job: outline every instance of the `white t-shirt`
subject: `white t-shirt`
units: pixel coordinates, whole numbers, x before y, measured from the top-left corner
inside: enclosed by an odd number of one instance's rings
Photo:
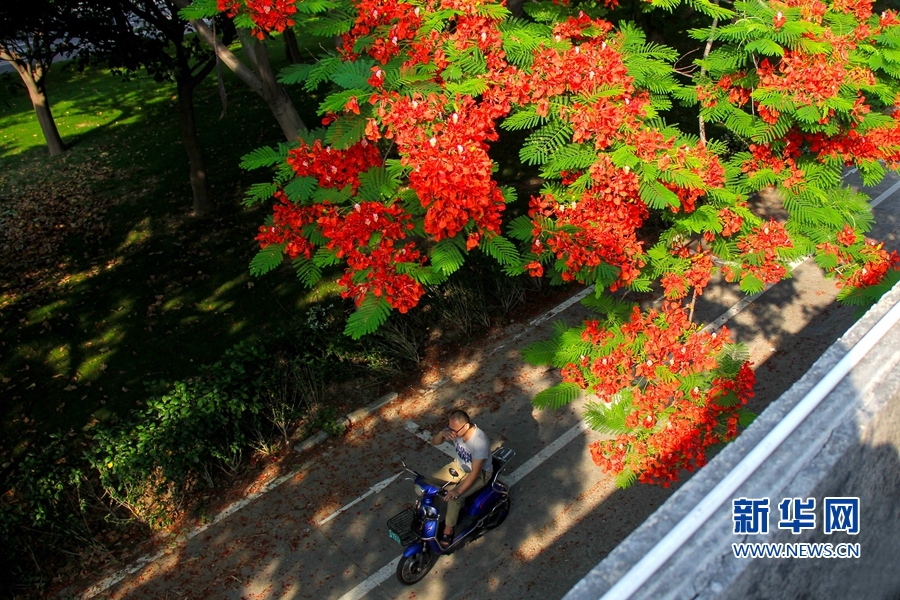
[[[464,441],[462,437],[458,437],[454,440],[457,454],[457,462],[461,469],[466,473],[472,472],[472,461],[481,459],[485,461],[482,468],[485,472],[492,472],[492,465],[489,438],[480,428],[474,427],[474,433],[468,441]]]

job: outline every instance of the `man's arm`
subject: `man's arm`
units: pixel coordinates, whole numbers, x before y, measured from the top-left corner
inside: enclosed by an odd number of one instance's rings
[[[452,441],[451,432],[446,429],[440,431],[434,435],[432,440],[432,444],[436,446],[446,441]]]
[[[450,499],[454,499],[465,493],[475,482],[480,475],[485,459],[476,459],[472,461],[472,470],[449,494]]]

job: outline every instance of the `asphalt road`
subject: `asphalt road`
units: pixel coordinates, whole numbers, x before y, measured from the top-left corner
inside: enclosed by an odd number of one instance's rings
[[[472,352],[470,359],[443,372],[446,382],[432,390],[410,390],[355,427],[347,436],[311,451],[304,469],[284,477],[284,482],[148,563],[92,589],[82,597],[127,598],[327,598],[347,600],[354,598],[559,598],[661,504],[674,491],[642,484],[622,492],[590,459],[586,447],[600,435],[581,426],[580,412],[584,399],[558,411],[535,411],[529,402],[537,392],[557,380],[554,371],[523,364],[516,349],[548,335],[551,320],[537,325],[513,325],[506,336]],[[502,526],[469,543],[450,556],[442,558],[420,584],[404,588],[394,578],[394,567],[402,549],[388,537],[385,522],[413,499],[411,482],[399,476],[401,459],[421,471],[433,470],[450,460],[446,454],[422,440],[422,431],[443,428],[447,412],[458,406],[468,408],[476,423],[493,438],[501,437],[518,453],[505,472],[512,485],[512,513]],[[727,323],[737,340],[748,344],[759,380],[752,408],[758,412],[791,385],[853,321],[853,310],[835,304],[836,288],[810,260],[796,267],[793,278],[778,284],[738,312]],[[868,192],[878,202],[873,237],[885,240],[888,248],[897,248],[900,182],[893,175]],[[701,298],[695,319],[709,324],[744,298],[734,286],[713,284]],[[575,325],[588,314],[577,302],[555,317]],[[852,172],[845,180],[851,186],[861,185]]]

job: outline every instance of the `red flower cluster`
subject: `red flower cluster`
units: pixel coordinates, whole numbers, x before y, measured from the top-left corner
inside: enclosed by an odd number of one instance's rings
[[[454,108],[442,97],[436,95],[407,97],[391,94],[379,98],[377,112],[386,128],[385,137],[393,139],[400,154],[402,164],[410,168],[409,186],[416,191],[421,203],[427,210],[425,217],[425,231],[437,240],[457,236],[471,221],[475,226],[475,237],[470,238],[470,247],[476,244],[480,235],[500,232],[500,217],[505,205],[502,194],[491,176],[493,165],[486,142],[497,139],[494,122],[502,110],[495,105],[483,102],[478,103],[470,97],[458,99]]]
[[[369,169],[382,164],[381,154],[376,147],[365,140],[345,150],[336,150],[330,146],[323,146],[321,140],[316,140],[311,147],[302,141],[300,147],[291,150],[288,155],[287,162],[298,176],[314,176],[321,187],[340,189],[350,185],[354,193],[359,185],[359,175]]]
[[[637,474],[641,482],[657,482],[667,485],[677,479],[680,470],[703,466],[707,447],[734,437],[740,409],[753,394],[754,375],[748,364],[743,365],[734,379],[716,375],[717,357],[730,340],[730,334],[725,328],[719,333],[701,333],[691,326],[684,309],[675,303],[666,302],[660,311],[652,310],[643,316],[636,307],[629,323],[621,325],[616,333],[600,330],[596,321],[586,322],[581,338],[595,344],[596,352],[566,366],[563,372],[564,380],[592,389],[604,401],[630,402],[625,424],[631,431],[614,439],[595,443],[589,447],[595,464],[613,472],[629,469]],[[680,383],[684,378],[698,376],[709,383],[685,392]],[[736,401],[722,402],[727,397],[736,397]],[[623,338],[622,344],[612,341]]]
[[[328,206],[324,204],[308,206],[299,206],[290,201],[282,191],[277,191],[274,196],[277,202],[273,208],[274,216],[273,226],[260,226],[259,233],[255,239],[260,242],[260,247],[264,248],[273,244],[285,244],[285,252],[292,260],[302,255],[306,260],[311,258],[314,245],[303,235],[302,230],[304,226],[315,222]]]
[[[849,225],[836,235],[840,246],[828,243],[820,244],[817,248],[821,253],[834,257],[838,263],[828,271],[836,273],[838,287],[854,287],[858,288],[867,287],[880,283],[890,269],[900,269],[900,255],[895,251],[889,253],[883,249],[883,244],[867,238],[863,243],[858,244],[855,231]]]
[[[752,275],[766,284],[776,283],[785,277],[786,269],[779,261],[778,252],[793,248],[793,244],[788,236],[783,224],[773,219],[757,227],[749,234],[740,239],[737,244],[742,256],[741,272],[740,276],[742,280],[748,276]],[[737,277],[731,268],[725,267],[723,271],[727,280],[732,281]]]
[[[245,0],[247,9],[250,17],[256,26],[253,31],[256,36],[261,40],[265,38],[265,34],[274,31],[281,32],[294,25],[293,15],[297,12],[296,0]],[[242,8],[239,0],[218,0],[218,8],[220,12],[226,12],[229,17],[234,17]]]
[[[395,247],[396,242],[402,241],[414,227],[411,218],[398,205],[386,206],[377,202],[363,202],[344,212],[333,206],[325,211],[318,221],[322,234],[330,240],[325,247],[334,250],[338,257],[346,260],[347,270],[338,283],[345,288],[342,297],[352,297],[359,306],[369,294],[385,298],[392,307],[404,313],[416,305],[425,289],[409,275],[396,271],[399,263],[422,263],[423,259],[413,243]]]
[[[579,201],[570,205],[560,204],[551,196],[533,198],[529,215],[534,219],[535,237],[532,249],[539,257],[544,251],[544,245],[559,259],[565,261],[565,269],[560,275],[567,281],[583,278],[587,272],[603,263],[617,267],[619,271],[618,280],[610,286],[612,290],[630,283],[640,275],[640,268],[644,266],[642,244],[637,238],[637,231],[650,213],[639,195],[639,182],[636,176],[628,170],[615,168],[608,156],[603,155],[590,169],[593,185],[581,195]],[[549,216],[555,217],[556,227],[545,230],[542,220]],[[564,226],[575,226],[574,232]]]
[[[355,24],[349,33],[344,35],[342,47],[348,55],[352,57],[352,50],[359,39],[373,34],[376,39],[367,49],[368,54],[383,64],[401,52],[401,44],[414,39],[422,23],[420,16],[421,8],[407,3],[394,0],[360,0],[356,3],[359,12]]]
[[[686,297],[688,293],[688,288],[692,287],[696,295],[702,295],[705,288],[709,283],[714,267],[709,251],[698,248],[696,253],[690,255],[691,265],[683,274],[671,273],[665,273],[661,280],[665,296],[670,300],[680,300]]]

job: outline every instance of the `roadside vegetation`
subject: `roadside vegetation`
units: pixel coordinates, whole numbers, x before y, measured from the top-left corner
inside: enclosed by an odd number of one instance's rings
[[[191,217],[187,162],[179,137],[174,85],[139,75],[126,79],[95,67],[81,71],[60,63],[48,75],[57,125],[68,150],[59,157],[48,158],[29,100],[12,73],[0,77],[0,327],[0,381],[2,421],[0,472],[4,485],[0,521],[6,565],[1,586],[15,594],[39,593],[88,569],[128,556],[135,544],[203,509],[212,489],[220,489],[267,462],[284,457],[294,443],[317,428],[338,434],[337,416],[422,373],[437,347],[481,336],[525,301],[547,294],[539,282],[505,278],[490,261],[474,261],[412,313],[393,317],[378,335],[354,341],[341,333],[353,302],[341,298],[336,284],[339,272],[328,272],[311,291],[291,276],[251,277],[247,268],[258,247],[253,239],[266,207],[248,208],[240,204],[246,189],[258,176],[237,169],[241,156],[259,146],[278,143],[283,133],[263,102],[225,70],[227,110],[224,116],[214,76],[196,90],[198,129],[207,154],[210,187],[217,209],[206,219]],[[293,99],[303,119],[314,123],[317,94],[298,93]],[[528,178],[512,167],[514,156],[504,158],[501,142],[497,158],[508,181],[521,184]],[[283,53],[272,53],[276,70],[287,64]]]

